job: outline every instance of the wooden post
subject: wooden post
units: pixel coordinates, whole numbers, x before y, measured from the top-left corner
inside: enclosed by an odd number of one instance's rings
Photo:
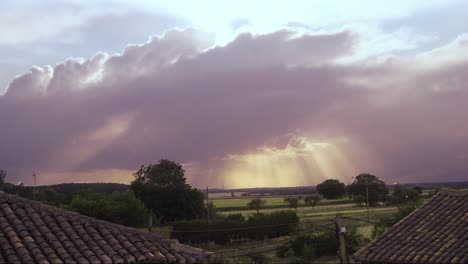
[[[341,221],[342,215],[338,213],[335,220],[336,230],[338,242],[339,250],[338,252],[339,254],[341,264],[348,264],[350,263],[346,252],[346,244],[344,234],[345,236],[346,228],[341,226]]]
[[[153,210],[151,209],[149,213],[148,226],[148,231],[152,231],[153,223]]]

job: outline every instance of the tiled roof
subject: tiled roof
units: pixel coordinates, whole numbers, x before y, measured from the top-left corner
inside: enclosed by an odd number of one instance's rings
[[[162,238],[154,233],[114,224],[53,207],[37,202],[0,192],[0,263],[136,263],[142,262],[161,263],[169,262],[184,263],[198,263],[203,261],[207,256],[205,252],[200,249],[192,248],[181,244],[174,240]]]
[[[355,253],[352,257],[357,261],[368,263],[457,263],[464,264],[468,263],[468,192],[464,191],[457,191],[443,190],[434,196],[426,203],[396,224],[379,237]]]

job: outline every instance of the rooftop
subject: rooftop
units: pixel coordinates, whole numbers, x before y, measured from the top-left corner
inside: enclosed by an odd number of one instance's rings
[[[180,244],[177,240],[163,238],[154,233],[111,223],[99,220],[76,213],[57,208],[9,194],[0,191],[0,263],[112,263],[170,262],[183,263],[198,263],[203,261],[207,255],[203,250]]]
[[[366,263],[454,263],[468,263],[468,191],[442,190],[427,202],[392,227],[379,237],[355,253],[353,257],[356,261],[360,261]]]

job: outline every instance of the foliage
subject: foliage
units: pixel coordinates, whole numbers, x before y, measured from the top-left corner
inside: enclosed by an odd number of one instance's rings
[[[115,223],[135,227],[139,227],[146,223],[148,216],[148,211],[142,202],[136,198],[132,191],[122,192],[115,192],[111,194],[84,191],[74,196],[70,204],[65,206],[67,209],[78,212],[85,215]]]
[[[241,239],[262,240],[266,238],[272,238],[290,234],[294,230],[295,226],[299,219],[294,211],[278,211],[270,214],[257,214],[244,221],[225,219],[215,219],[209,222],[205,220],[190,220],[178,221],[173,224],[173,231],[171,236],[184,243],[188,242],[197,243],[201,243],[214,242],[218,244],[225,244],[232,240]],[[214,230],[221,230],[219,231],[212,231]],[[195,230],[198,232],[193,232]]]
[[[167,160],[160,160],[158,164],[151,164],[147,166],[142,166],[135,174],[135,180],[131,183],[131,187],[134,191],[137,197],[141,199],[148,208],[152,209],[155,214],[159,218],[164,222],[185,219],[194,219],[203,216],[205,211],[202,192],[186,183],[185,172],[181,165],[175,162]]]
[[[412,189],[416,191],[421,195],[423,192],[422,188],[418,186],[414,186]]]
[[[296,212],[297,210],[297,208],[299,204],[299,202],[301,199],[301,197],[297,197],[298,196],[294,197],[288,197],[284,198],[284,200],[287,204],[288,202],[289,207],[294,208]]]
[[[55,190],[60,193],[67,194],[67,193],[74,194],[78,193],[82,191],[88,191],[108,193],[119,192],[124,192],[130,189],[130,186],[128,185],[116,183],[63,183],[59,184],[44,186],[39,186],[37,187],[39,191],[50,188]]]
[[[342,197],[346,194],[346,188],[345,184],[336,179],[328,179],[316,186],[318,193],[322,195],[324,198],[329,199],[336,199]]]
[[[351,193],[353,197],[359,195],[366,197],[367,193],[366,188],[367,185],[368,194],[368,198],[369,206],[376,206],[380,202],[386,201],[388,193],[388,190],[384,182],[376,176],[369,174],[364,173],[354,177],[354,181],[350,184],[348,189],[350,193]],[[367,200],[365,200],[366,204],[367,206]]]
[[[304,202],[306,205],[311,206],[312,206],[314,210],[316,205],[317,206],[319,203],[321,199],[322,198],[318,195],[312,195],[304,197]]]
[[[396,214],[398,221],[402,219],[411,213],[420,206],[422,205],[422,201],[418,200],[412,200],[414,201],[409,201],[398,206],[398,211]]]
[[[6,175],[6,170],[4,170],[0,168],[0,189],[2,188],[5,183],[6,176],[7,174]]]
[[[421,194],[419,189],[416,188],[418,187],[410,188],[405,187],[398,184],[394,186],[394,190],[391,197],[391,202],[394,204],[400,204],[405,203],[411,201],[418,201],[420,198],[420,194]]]
[[[266,203],[266,201],[258,197],[257,197],[253,199],[247,204],[247,208],[256,210],[256,211],[258,215],[260,210]]]
[[[226,218],[227,220],[234,221],[241,221],[241,222],[245,221],[245,217],[240,213],[233,213],[229,214]]]
[[[216,218],[217,214],[217,210],[216,207],[212,201],[209,201],[205,206],[205,213],[207,216],[207,218],[212,219]]]
[[[324,231],[306,235],[300,235],[295,237],[287,243],[279,247],[276,252],[278,257],[283,257],[294,256],[303,258],[309,261],[314,258],[322,256],[334,256],[338,250],[338,244],[336,235],[334,231],[330,231]],[[362,235],[358,233],[356,228],[351,228],[347,230],[346,237],[346,244],[348,254],[353,254],[366,240]]]
[[[64,199],[65,195],[62,193],[57,192],[55,189],[51,188],[47,188],[43,189],[40,189],[38,193],[37,194],[37,200],[41,201],[41,202],[55,206],[60,206],[62,202]]]
[[[395,213],[389,216],[381,218],[379,224],[374,225],[372,236],[374,238],[384,233],[387,229],[395,224],[404,218],[420,206],[422,205],[422,201],[420,200],[412,200],[414,201],[410,201],[400,204],[398,207],[398,211]]]
[[[3,191],[7,192],[8,193],[13,194],[29,199],[33,199],[33,192],[32,188],[29,187],[24,185],[23,183],[18,183],[20,184],[16,185],[9,183],[5,183],[3,186]]]

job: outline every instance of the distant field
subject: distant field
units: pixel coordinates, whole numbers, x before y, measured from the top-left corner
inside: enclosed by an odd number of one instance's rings
[[[247,210],[247,204],[255,197],[249,196],[251,197],[233,198],[219,198],[217,199],[210,196],[214,204],[219,211],[240,211]],[[260,198],[266,201],[264,209],[270,209],[287,208],[288,204],[283,199],[289,196],[276,196],[274,197],[262,197]],[[322,199],[319,204],[323,205],[349,204],[353,202],[347,198],[340,198],[342,199],[330,200],[326,199]],[[299,206],[302,207],[306,205],[301,201]]]

